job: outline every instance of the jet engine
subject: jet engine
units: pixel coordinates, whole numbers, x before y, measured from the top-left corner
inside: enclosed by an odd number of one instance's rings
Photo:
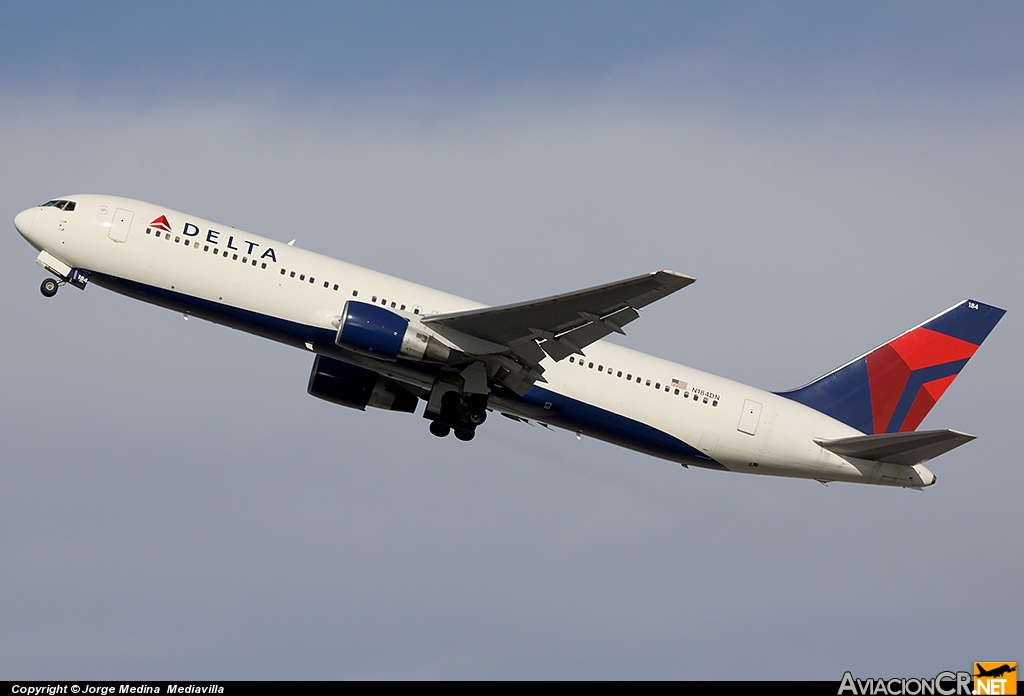
[[[418,400],[417,396],[406,389],[402,385],[382,377],[375,372],[351,365],[319,354],[315,359],[311,372],[307,390],[310,395],[338,404],[364,411],[367,406],[387,410],[414,413]]]
[[[372,357],[393,360],[400,358],[421,362],[444,363],[450,355],[450,348],[442,343],[421,326],[414,325],[409,319],[389,310],[367,303],[348,300],[339,321],[336,341],[337,345]]]

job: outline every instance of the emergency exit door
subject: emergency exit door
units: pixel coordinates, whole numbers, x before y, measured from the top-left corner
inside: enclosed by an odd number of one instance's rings
[[[744,402],[742,411],[737,429],[741,432],[751,435],[755,435],[760,418],[762,406],[759,402],[747,399]]]
[[[134,212],[119,208],[115,212],[108,235],[109,238],[117,242],[124,242],[127,240],[128,232],[134,216]]]

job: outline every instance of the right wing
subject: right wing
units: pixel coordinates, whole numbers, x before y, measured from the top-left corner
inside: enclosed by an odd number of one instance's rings
[[[459,344],[459,334],[506,348],[530,365],[536,366],[547,354],[557,362],[574,353],[582,354],[583,348],[613,332],[623,333],[621,327],[639,317],[637,310],[694,282],[694,278],[665,270],[574,292],[526,302],[426,317],[422,319],[423,324]]]

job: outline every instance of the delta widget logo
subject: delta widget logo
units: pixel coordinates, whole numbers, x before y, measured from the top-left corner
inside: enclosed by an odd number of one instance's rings
[[[149,222],[149,227],[167,232],[172,232],[170,224],[165,215],[161,215],[150,223]]]

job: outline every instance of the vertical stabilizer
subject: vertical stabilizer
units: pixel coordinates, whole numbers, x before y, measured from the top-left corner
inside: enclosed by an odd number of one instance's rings
[[[1005,310],[971,300],[964,301],[898,337],[801,388],[779,394],[827,414],[867,434],[889,433],[914,431],[953,381],[1004,314]]]

